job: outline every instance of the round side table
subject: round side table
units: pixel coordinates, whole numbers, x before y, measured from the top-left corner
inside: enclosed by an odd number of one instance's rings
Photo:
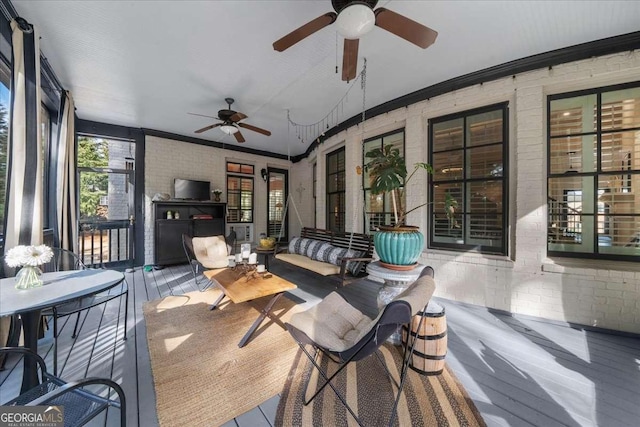
[[[425,266],[420,264],[415,268],[411,270],[395,270],[384,267],[378,261],[367,264],[366,270],[369,275],[382,279],[385,282],[377,297],[378,308],[381,309],[394,299],[398,295],[406,289],[417,280],[422,270]],[[387,340],[394,345],[402,345],[402,340],[401,332],[399,329]]]
[[[273,247],[268,249],[266,248],[262,248],[259,246],[254,249],[254,252],[258,254],[262,254],[264,257],[264,262],[265,268],[268,272],[269,270],[269,261],[270,255],[274,253],[274,249]]]

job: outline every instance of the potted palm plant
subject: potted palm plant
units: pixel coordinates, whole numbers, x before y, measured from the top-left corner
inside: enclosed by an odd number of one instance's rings
[[[408,175],[405,159],[400,154],[399,149],[387,145],[382,148],[375,148],[364,155],[369,160],[364,166],[364,170],[369,173],[371,193],[376,194],[388,193],[391,197],[394,219],[394,225],[379,226],[380,231],[374,233],[374,245],[382,263],[388,268],[399,269],[410,269],[415,267],[424,245],[424,237],[417,226],[406,225],[406,219],[408,214],[430,203],[428,202],[407,210],[404,194],[408,184],[418,171],[424,170],[428,173],[433,173],[433,166],[423,162],[415,163],[413,171]],[[445,197],[444,209],[450,225],[455,223],[454,214],[457,207],[457,202],[448,192]]]

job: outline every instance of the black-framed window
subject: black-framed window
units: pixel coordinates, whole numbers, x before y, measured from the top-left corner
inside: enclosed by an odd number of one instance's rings
[[[378,226],[393,224],[394,220],[392,202],[390,193],[386,193],[377,195],[372,194],[370,188],[371,183],[368,172],[363,172],[363,182],[365,205],[364,214],[365,228],[366,232],[370,233],[376,230]],[[400,129],[372,138],[365,140],[363,150],[363,165],[370,161],[364,156],[371,150],[377,148],[381,149],[386,146],[391,146],[399,150],[404,157],[404,145],[405,134],[404,129]],[[411,161],[407,161],[407,168],[412,170]],[[405,203],[404,199],[401,203]]]
[[[327,214],[326,219],[327,229],[334,231],[345,231],[345,185],[346,175],[345,148],[343,147],[326,155],[326,169],[327,173],[326,188],[326,198]]]
[[[430,220],[429,247],[499,254],[507,254],[507,229],[508,207],[507,198],[508,170],[507,166],[508,152],[508,103],[502,103],[429,120],[429,160],[435,171],[429,180],[430,196],[429,214]]]
[[[312,184],[313,182],[312,191],[313,200],[314,212],[314,227],[317,227],[317,212],[316,201],[317,179],[317,163],[313,162],[312,173]]]
[[[625,260],[640,260],[640,137],[640,82],[619,85],[549,96],[547,110],[547,202],[548,220],[547,233],[548,255],[553,256],[581,257]]]
[[[227,210],[228,214],[227,219],[227,223],[253,223],[253,217],[254,180],[253,175],[255,170],[254,165],[230,162],[227,162],[226,167],[227,173]]]
[[[236,173],[241,174],[254,175],[254,171],[255,169],[254,165],[241,163],[231,162],[226,162],[226,169],[227,173]]]

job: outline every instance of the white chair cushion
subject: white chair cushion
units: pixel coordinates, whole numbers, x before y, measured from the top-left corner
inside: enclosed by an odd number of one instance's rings
[[[194,237],[192,240],[195,258],[205,267],[211,269],[228,267],[228,248],[224,236],[211,236],[207,237]]]
[[[327,349],[338,352],[351,348],[358,341],[370,330],[374,321],[349,304],[337,292],[332,292],[317,305],[303,312],[292,315],[289,323],[303,332],[319,345]]]

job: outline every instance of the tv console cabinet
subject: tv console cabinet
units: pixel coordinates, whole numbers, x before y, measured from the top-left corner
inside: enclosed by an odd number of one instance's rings
[[[182,233],[192,237],[203,237],[217,235],[225,235],[226,204],[217,202],[171,200],[173,201],[153,201],[154,219],[154,264],[158,266],[186,263],[187,259],[182,244]],[[169,218],[168,212],[171,212],[171,218]],[[199,220],[198,216],[203,217]]]

